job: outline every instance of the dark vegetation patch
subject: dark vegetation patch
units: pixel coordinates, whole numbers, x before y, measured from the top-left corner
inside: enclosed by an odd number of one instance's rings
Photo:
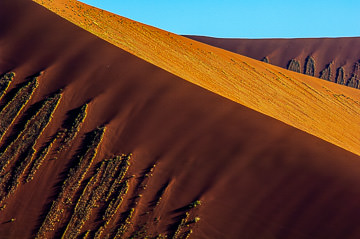
[[[269,58],[267,56],[263,58],[262,59],[261,61],[266,63],[270,63]]]
[[[0,76],[0,100],[2,97],[6,92],[11,82],[14,78],[15,77],[15,73],[13,72],[10,72],[6,73]]]
[[[143,195],[148,187],[157,187],[150,184],[156,165],[151,164],[136,176],[128,173],[131,161],[131,154],[125,154],[107,159],[101,159],[99,163],[94,163],[105,132],[105,127],[101,126],[82,136],[82,142],[61,174],[59,181],[55,184],[56,190],[49,200],[53,201],[43,207],[43,212],[38,219],[38,224],[33,231],[34,238],[158,238],[188,238],[191,234],[194,226],[200,219],[196,216],[197,208],[201,205],[201,201],[197,200],[172,212],[176,216],[173,223],[164,231],[158,231],[157,226],[162,215],[161,208],[167,193],[169,181],[159,187],[149,201],[144,201]],[[40,146],[36,145],[40,137],[51,121],[62,96],[61,91],[53,93],[42,100],[30,106],[28,104],[38,85],[37,76],[33,76],[10,91],[6,92],[15,74],[10,73],[0,76],[0,93],[4,94],[0,109],[0,137],[7,136],[2,142],[0,149],[0,210],[6,210],[6,203],[19,187],[33,180],[45,160],[53,160],[69,150],[80,131],[87,116],[88,103],[68,112],[67,116],[60,128]],[[140,203],[147,206],[139,207]]]
[[[354,64],[353,72],[351,77],[350,77],[346,83],[347,86],[355,88],[360,88],[359,78],[360,76],[360,60]]]
[[[288,64],[287,69],[293,71],[300,73],[301,72],[300,63],[299,61],[295,59],[291,59]]]
[[[332,75],[332,65],[334,64],[330,63],[320,72],[320,78],[328,81],[331,81]]]
[[[343,67],[339,67],[337,70],[336,74],[335,83],[337,83],[343,85],[345,84],[345,71]]]
[[[313,57],[312,56],[308,56],[305,61],[305,64],[304,73],[311,76],[315,76],[315,61]]]

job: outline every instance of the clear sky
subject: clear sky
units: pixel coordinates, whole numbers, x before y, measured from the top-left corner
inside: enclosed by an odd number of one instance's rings
[[[201,35],[217,37],[262,38],[293,38],[316,37],[331,37],[360,36],[360,0],[290,0],[171,0],[80,0],[83,2],[128,18],[178,34]]]

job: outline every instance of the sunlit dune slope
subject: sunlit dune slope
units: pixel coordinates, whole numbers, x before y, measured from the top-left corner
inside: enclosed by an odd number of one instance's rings
[[[360,156],[191,83],[112,45],[29,0],[0,0],[0,239],[55,238],[151,238],[179,238],[274,239],[300,239],[359,238],[360,198]]]
[[[273,39],[233,39],[217,38],[197,36],[186,36],[192,39],[214,46],[259,60],[267,61],[271,64],[303,73],[324,79],[333,82],[355,88],[360,88],[359,79],[360,81],[360,37],[326,38]],[[299,63],[298,68],[290,62]]]
[[[73,0],[35,0],[40,4],[79,26],[115,45],[182,78],[243,105],[256,110],[323,139],[360,155],[360,92],[356,90],[326,82],[292,72],[217,48],[213,47],[152,27],[89,6]]]

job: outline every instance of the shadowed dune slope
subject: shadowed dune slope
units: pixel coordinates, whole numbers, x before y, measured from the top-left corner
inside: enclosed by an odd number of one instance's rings
[[[0,113],[16,119],[8,127],[1,142],[0,221],[0,238],[60,238],[76,238],[69,235],[91,238],[100,233],[101,225],[105,227],[102,236],[143,238],[144,234],[154,237],[160,234],[175,238],[190,234],[190,238],[359,238],[360,192],[360,157],[334,145],[181,79],[118,48],[73,25],[42,7],[28,0],[2,0],[0,4],[0,73],[14,71],[16,75],[1,102]],[[121,184],[113,184],[119,195],[109,203],[94,185],[110,185],[106,178],[113,170],[104,171],[103,165],[111,164],[113,156],[132,153],[129,170],[126,165],[128,156],[122,155],[121,168],[126,175]],[[124,200],[119,207],[105,212],[104,208],[115,204],[118,199]],[[20,170],[36,169],[32,177]],[[41,71],[41,76],[27,84],[23,84]],[[28,101],[14,100],[19,94]],[[25,107],[13,112],[7,109],[19,109],[21,101]],[[8,166],[4,167],[4,160],[10,160]],[[4,179],[11,183],[4,186]],[[32,167],[38,161],[39,167]],[[42,162],[41,155],[46,155]]]
[[[344,85],[347,85],[356,88],[360,88],[359,79],[360,81],[360,37],[332,38],[275,39],[231,39],[217,38],[198,36],[186,36],[192,39],[217,47],[262,61],[266,57],[270,64],[276,65],[286,69],[289,67],[289,63],[292,59],[297,60],[300,64],[300,72],[318,77],[323,76],[324,79]],[[315,64],[314,71],[306,71],[307,64],[309,56],[313,58]],[[332,68],[330,78],[326,78],[324,72],[322,73],[328,67]],[[340,67],[344,72],[343,81],[338,76]],[[349,80],[354,76],[354,82]]]
[[[105,40],[145,60],[182,78],[250,108],[265,114],[355,153],[360,155],[360,116],[360,92],[354,89],[319,80],[312,77],[306,76],[214,47],[124,18],[73,0],[35,0],[39,3],[61,16]]]

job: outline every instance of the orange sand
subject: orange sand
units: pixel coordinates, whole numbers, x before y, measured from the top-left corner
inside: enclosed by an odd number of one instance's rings
[[[10,87],[9,93],[31,75],[43,71],[36,91],[13,126],[8,129],[9,134],[18,134],[17,125],[32,106],[59,89],[63,89],[61,100],[50,122],[34,146],[37,151],[55,134],[71,110],[88,103],[87,118],[69,149],[59,154],[54,148],[29,183],[21,183],[13,195],[6,201],[7,206],[0,214],[0,239],[33,238],[40,226],[64,179],[86,133],[102,125],[106,126],[105,134],[94,160],[94,165],[107,158],[124,153],[133,153],[129,175],[135,175],[130,192],[145,170],[155,163],[156,168],[136,209],[128,236],[138,229],[134,226],[148,222],[148,232],[154,235],[171,232],[170,226],[179,221],[181,208],[198,199],[203,203],[194,214],[202,219],[193,227],[191,238],[268,239],[359,238],[360,192],[360,157],[341,148],[202,88],[165,71],[93,35],[29,0],[1,0],[0,5],[0,72],[16,71],[16,76]],[[294,89],[283,87],[286,92],[297,91],[296,100],[311,96],[301,90],[304,85],[285,78],[280,82]],[[162,202],[152,215],[160,218],[157,224],[146,214],[163,185],[167,185]],[[96,215],[92,215],[80,233],[96,229],[100,222],[95,220]],[[329,107],[333,96],[319,91],[317,98],[329,104],[324,106]],[[356,125],[356,115],[350,107],[341,113],[348,114]],[[282,89],[278,84],[271,85],[258,86],[263,90]],[[125,213],[133,193],[125,199],[120,211]],[[241,63],[244,73],[257,75],[248,69],[247,63]],[[354,92],[340,87],[333,87],[338,93]],[[65,224],[71,211],[60,217]],[[320,109],[321,104],[310,105],[308,109]],[[90,170],[85,180],[90,178],[95,171]],[[265,65],[259,64],[259,68],[267,72]],[[343,131],[348,137],[351,129]],[[339,106],[335,103],[334,109],[344,109]],[[290,113],[299,116],[298,110]],[[12,218],[17,218],[14,222],[8,221]]]
[[[305,61],[308,56],[312,56],[315,61],[315,76],[319,76],[321,71],[329,64],[332,63],[332,74],[330,78],[333,83],[335,80],[337,67],[343,67],[345,75],[345,80],[348,80],[352,75],[354,68],[354,64],[360,60],[360,37],[321,38],[305,38],[283,39],[231,39],[196,36],[186,36],[192,39],[217,47],[233,52],[250,57],[254,59],[261,60],[267,56],[271,64],[282,67],[286,69],[290,60],[295,59],[299,61],[301,66],[301,72],[304,72]]]
[[[324,82],[314,78],[295,73],[220,49],[213,47],[146,25],[131,20],[87,5],[74,0],[34,0],[47,8],[68,20],[109,42],[141,58],[182,78],[250,108],[258,111],[355,153],[360,156],[360,91],[341,86],[328,82]]]

